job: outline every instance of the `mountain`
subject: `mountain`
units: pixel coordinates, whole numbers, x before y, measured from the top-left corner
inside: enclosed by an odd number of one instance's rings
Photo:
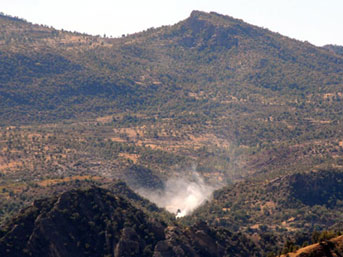
[[[343,58],[337,46],[316,47],[306,42],[301,42],[224,15],[194,11],[188,18],[174,25],[155,28],[120,38],[108,38],[58,30],[0,14],[0,222],[3,226],[0,235],[1,251],[9,250],[14,255],[39,251],[41,242],[45,251],[73,251],[82,256],[92,255],[96,248],[100,254],[112,254],[129,236],[137,255],[164,256],[161,252],[180,254],[184,250],[195,257],[209,250],[212,257],[224,253],[238,256],[263,255],[269,251],[276,252],[290,235],[301,243],[313,231],[341,227],[342,211],[341,172],[343,165],[342,112]],[[135,190],[164,190],[170,179],[188,180],[196,173],[212,188],[225,187],[215,193],[213,201],[206,203],[191,216],[176,222],[170,215],[137,195],[116,179],[122,179]],[[137,224],[134,232],[118,225],[117,221]],[[101,189],[79,190],[84,184],[104,187],[113,193]],[[55,225],[55,219],[66,225],[67,232]],[[50,244],[39,240],[49,236],[56,236]],[[28,207],[15,218],[10,217],[23,207]],[[82,210],[80,223],[75,213],[76,208]],[[159,226],[164,233],[150,229]],[[38,200],[43,196],[52,196],[47,200]],[[100,202],[94,210],[91,202]],[[118,217],[111,217],[113,210],[117,211]],[[150,221],[151,215],[160,221]],[[181,251],[176,242],[182,242]],[[124,209],[130,213],[126,218]]]
[[[288,141],[291,137],[295,140],[324,139],[341,132],[336,129],[342,117],[341,112],[343,57],[306,43],[300,42],[223,15],[194,11],[189,18],[174,25],[154,29],[117,39],[103,38],[61,31],[24,22],[20,20],[1,17],[2,32],[1,37],[1,110],[0,119],[7,124],[15,123],[46,122],[131,112],[144,118],[171,119],[172,124],[196,126],[243,145],[255,146],[264,143]],[[306,131],[310,126],[313,133]]]
[[[67,154],[80,152],[79,142],[89,142],[88,138],[97,139],[86,147],[92,159],[97,142],[109,140],[117,144],[105,153],[109,156],[127,156],[127,160],[161,174],[173,167],[184,169],[195,164],[202,174],[214,173],[224,182],[243,178],[248,174],[268,174],[308,170],[320,166],[342,166],[341,152],[342,88],[343,57],[305,42],[297,41],[224,15],[194,11],[190,17],[172,26],[166,26],[119,38],[105,38],[57,30],[45,26],[35,25],[19,19],[0,15],[1,32],[0,37],[0,120],[3,125],[16,125],[20,131],[11,130],[22,146],[16,149],[23,157],[23,145],[34,144],[23,138],[25,134],[45,135],[54,134],[56,147],[64,149],[64,140],[77,141],[70,144],[71,150]],[[17,154],[10,152],[4,157],[6,163],[17,162]],[[14,145],[4,135],[3,148],[8,149]],[[69,162],[61,164],[69,174],[73,172]],[[43,149],[43,155],[55,154]],[[123,164],[119,164],[121,170],[128,168]],[[73,132],[73,138],[66,139]]]
[[[261,256],[254,244],[242,235],[222,229],[215,230],[202,222],[186,228],[176,225],[168,227],[165,223],[150,218],[143,212],[132,206],[128,201],[101,188],[93,187],[92,188],[67,191],[56,197],[35,201],[33,205],[23,210],[0,232],[0,252],[2,256],[126,256],[252,256]]]

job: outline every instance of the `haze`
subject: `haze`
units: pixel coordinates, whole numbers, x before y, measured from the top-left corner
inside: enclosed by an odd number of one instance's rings
[[[112,0],[100,0],[96,1],[86,0],[58,0],[2,0],[0,10],[6,14],[23,18],[34,23],[43,24],[57,28],[97,35],[104,35],[118,37],[124,34],[129,34],[147,29],[147,28],[173,24],[188,17],[192,10],[212,11],[242,19],[249,23],[264,27],[287,36],[312,43],[319,46],[326,44],[334,44],[343,45],[343,35],[340,31],[343,20],[341,13],[343,9],[343,1],[337,0],[300,0],[281,0],[277,1],[269,0],[187,0],[162,1],[152,0],[141,1],[135,0],[122,1]]]

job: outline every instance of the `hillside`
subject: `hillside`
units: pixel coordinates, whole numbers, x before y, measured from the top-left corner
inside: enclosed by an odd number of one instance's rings
[[[0,254],[7,256],[29,256],[33,255],[62,256],[67,253],[73,256],[128,256],[207,256],[274,256],[281,251],[296,256],[293,252],[311,254],[316,251],[317,256],[332,256],[319,254],[341,251],[341,237],[327,241],[337,234],[331,231],[320,233],[312,230],[308,225],[308,215],[317,230],[330,226],[322,222],[340,223],[342,210],[338,207],[332,206],[332,199],[339,203],[343,197],[339,191],[343,187],[339,184],[333,186],[333,181],[339,181],[343,173],[332,171],[321,171],[307,174],[298,174],[268,182],[264,192],[256,190],[252,184],[248,187],[242,183],[231,188],[217,191],[214,196],[214,200],[201,208],[192,216],[177,220],[136,194],[121,182],[110,183],[106,186],[109,190],[86,184],[45,199],[36,200],[32,205],[22,210],[0,227]],[[320,199],[310,205],[296,194],[299,187],[306,188],[308,194],[318,194],[317,190],[329,192],[324,197],[331,200],[324,202]],[[255,208],[247,205],[249,200],[262,207],[260,214],[254,213]],[[310,241],[318,243],[299,250],[299,245],[307,245]],[[247,229],[254,217],[259,222],[259,226],[254,225]],[[301,184],[304,179],[315,188]],[[249,217],[241,223],[243,212]],[[287,217],[293,213],[299,214],[291,219]],[[276,197],[276,188],[281,186],[277,193],[282,197]],[[217,205],[224,203],[226,207],[222,209]],[[327,217],[316,217],[319,212]],[[273,197],[279,202],[271,203]],[[208,225],[202,219],[213,224]],[[254,191],[255,197],[248,190]],[[206,215],[200,217],[200,212]],[[72,188],[79,186],[74,184]],[[233,198],[227,197],[232,194]]]
[[[339,236],[330,240],[328,240],[305,247],[298,250],[294,252],[289,253],[285,255],[280,255],[283,257],[295,257],[299,256],[304,257],[321,257],[338,256],[342,256],[343,254],[343,236]]]
[[[14,123],[49,122],[75,118],[95,117],[134,112],[138,119],[138,124],[153,118],[158,119],[153,124],[163,128],[166,120],[170,123],[199,129],[244,145],[254,146],[264,143],[300,140],[329,138],[340,131],[335,130],[341,118],[341,111],[343,58],[328,51],[302,42],[296,41],[223,15],[194,11],[189,18],[175,25],[153,29],[118,39],[108,39],[60,31],[15,20],[1,17],[2,32],[1,37],[1,121],[10,125]],[[313,134],[307,131],[310,126]]]
[[[290,39],[232,18],[214,13],[206,13],[194,11],[189,18],[175,25],[153,29],[118,39],[102,38],[60,31],[1,16],[2,33],[1,38],[1,119],[3,124],[19,124],[37,122],[54,122],[62,120],[96,117],[107,115],[134,114],[135,123],[129,126],[141,126],[147,123],[162,130],[169,126],[173,130],[183,131],[190,127],[190,135],[210,133],[219,138],[226,138],[231,142],[255,147],[265,144],[293,141],[321,140],[342,136],[337,128],[342,116],[341,111],[343,58],[324,49],[315,47],[309,44]]]
[[[68,191],[56,197],[34,202],[33,206],[23,209],[0,233],[0,255],[6,256],[119,256],[201,256],[262,256],[257,247],[241,234],[232,233],[224,229],[215,230],[202,222],[186,228],[176,225],[168,227],[165,223],[150,218],[143,212],[137,209],[124,199],[103,189],[93,187],[89,189]]]
[[[331,228],[339,231],[341,228],[340,223],[343,217],[343,194],[342,187],[343,175],[342,171],[328,170],[321,170],[304,173],[298,173],[277,178],[272,180],[260,181],[246,181],[229,186],[219,190],[214,193],[214,199],[197,210],[192,217],[188,217],[188,222],[195,219],[201,219],[205,220],[210,224],[218,226],[221,225],[236,230],[244,231],[252,234],[258,232],[271,232],[275,235],[280,235],[285,238],[287,235],[298,236],[302,233],[310,234],[314,231],[321,231]]]

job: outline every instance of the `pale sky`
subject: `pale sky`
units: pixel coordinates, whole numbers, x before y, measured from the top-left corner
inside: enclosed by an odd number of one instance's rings
[[[57,29],[82,32],[95,35],[104,35],[118,37],[122,35],[141,31],[151,27],[158,27],[162,25],[170,25],[187,18],[193,10],[212,11],[238,18],[255,25],[263,27],[290,37],[304,41],[306,40],[316,45],[334,44],[343,45],[343,35],[342,31],[343,21],[343,0],[171,0],[167,1],[159,0],[39,0],[0,0],[0,12],[25,19],[31,22],[55,27]]]

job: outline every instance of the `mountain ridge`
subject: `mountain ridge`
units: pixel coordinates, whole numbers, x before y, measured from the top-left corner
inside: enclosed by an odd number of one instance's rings
[[[284,175],[272,180],[261,181],[257,181],[246,179],[245,181],[224,187],[215,191],[212,201],[202,206],[194,212],[194,218],[204,219],[209,224],[220,226],[220,225],[234,229],[242,229],[251,233],[266,231],[281,235],[289,234],[294,236],[298,233],[311,233],[317,230],[321,231],[330,229],[339,231],[342,209],[342,170],[319,170],[303,173],[297,173],[289,175]]]
[[[25,209],[0,233],[0,253],[7,256],[30,256],[34,255],[55,256],[63,256],[67,255],[76,256],[163,256],[243,256],[247,256],[251,253],[261,257],[259,250],[250,240],[238,233],[233,233],[224,229],[216,230],[201,222],[186,228],[177,225],[167,226],[162,222],[150,218],[143,212],[137,209],[120,196],[112,195],[109,191],[95,187],[83,189],[67,191],[56,197],[37,201],[32,206]]]
[[[288,42],[288,45],[291,41],[290,49],[281,49],[284,47],[280,43],[276,43],[274,37],[281,37],[276,33],[270,32],[267,30],[252,26],[230,17],[212,13],[210,14],[196,11],[192,13],[190,17],[184,21],[168,27],[163,27],[149,31],[134,34],[124,38],[112,39],[103,38],[60,31],[53,30],[49,28],[45,28],[35,25],[37,29],[41,30],[42,35],[38,34],[38,41],[32,37],[32,39],[43,44],[41,47],[48,46],[47,50],[52,49],[49,45],[51,42],[49,32],[55,39],[62,40],[66,40],[66,43],[62,43],[57,47],[62,50],[60,57],[56,55],[57,59],[70,54],[74,55],[73,59],[72,64],[77,66],[66,66],[67,63],[63,63],[63,59],[59,60],[53,60],[54,56],[43,58],[48,60],[47,69],[55,72],[58,67],[48,66],[50,61],[61,63],[61,66],[66,70],[72,70],[75,75],[79,76],[85,72],[95,73],[101,67],[97,67],[98,63],[103,66],[102,70],[106,72],[108,86],[104,80],[105,77],[92,78],[87,75],[88,82],[80,80],[81,83],[87,83],[83,86],[78,86],[74,89],[67,89],[71,87],[64,85],[65,86],[60,85],[61,89],[57,87],[56,89],[52,88],[57,94],[61,94],[61,101],[65,97],[70,97],[67,95],[76,93],[76,98],[81,92],[81,96],[86,93],[85,97],[89,94],[100,94],[100,98],[102,93],[109,95],[113,95],[122,91],[124,94],[129,93],[137,100],[137,95],[133,92],[143,87],[148,90],[151,89],[152,93],[165,84],[168,88],[174,84],[170,78],[166,77],[161,81],[155,76],[160,76],[168,72],[173,76],[175,76],[176,82],[178,85],[180,80],[186,80],[185,86],[191,83],[201,84],[203,81],[191,80],[187,81],[187,75],[184,71],[200,73],[192,70],[191,66],[195,62],[186,55],[180,57],[191,63],[186,65],[186,66],[169,54],[167,54],[163,51],[170,49],[170,42],[162,38],[158,38],[160,33],[167,38],[177,36],[176,39],[171,38],[172,42],[175,42],[177,48],[181,47],[186,49],[195,47],[199,51],[207,49],[214,52],[219,51],[221,46],[228,51],[228,47],[235,49],[238,47],[238,42],[240,42],[242,50],[240,51],[248,51],[247,54],[240,53],[239,55],[229,59],[224,59],[218,56],[213,56],[214,65],[217,63],[216,59],[220,58],[229,68],[229,70],[223,70],[219,69],[220,73],[226,73],[231,74],[236,73],[241,73],[237,80],[247,79],[246,76],[251,77],[248,81],[250,80],[249,84],[262,85],[265,89],[279,90],[282,84],[288,84],[291,88],[304,87],[295,81],[283,82],[280,80],[275,81],[275,85],[270,84],[273,80],[268,73],[256,74],[250,72],[245,75],[247,69],[255,69],[256,65],[261,67],[265,66],[269,66],[267,59],[263,61],[263,56],[259,56],[264,50],[258,45],[260,41],[265,45],[270,43],[271,48],[268,51],[268,56],[272,53],[278,58],[277,54],[286,61],[299,62],[305,67],[302,62],[304,57],[308,59],[308,54],[313,55],[314,52],[319,56],[322,54],[328,54],[328,52],[313,46],[309,46],[305,57],[300,56],[295,59],[294,56],[287,54],[283,56],[281,55],[283,51],[288,52],[293,49],[298,50],[296,46],[301,41],[296,41],[282,36],[283,40]],[[127,63],[126,65],[132,66],[119,55],[115,58],[116,54],[106,48],[110,47],[115,47],[116,51],[123,51],[123,53],[130,62],[133,61],[139,63],[138,67],[133,66],[134,70],[136,70],[144,76],[147,76],[140,70],[140,66],[142,69],[146,65],[150,66],[150,79],[146,78],[142,82],[140,77],[134,74],[130,70],[119,68],[119,61],[123,61]],[[218,81],[223,80],[222,76],[216,76],[208,74],[200,67],[200,71],[207,75],[202,80],[204,79]],[[334,71],[337,72],[337,62],[343,64],[342,58],[340,59],[333,55],[329,57],[324,57],[335,62]],[[255,41],[255,45],[259,48],[255,49],[251,49],[252,45],[248,45],[245,41],[244,37],[252,37]],[[81,65],[74,62],[80,62],[80,61],[86,57],[88,59],[84,54],[91,56],[95,54],[95,61],[87,60],[86,64]],[[71,47],[79,47],[84,48],[85,53],[78,57],[75,56],[76,52]],[[113,75],[112,69],[116,69],[119,74],[125,71],[127,78],[121,78]],[[35,67],[35,63],[41,62],[43,65],[37,66],[37,70],[41,70],[44,68],[44,62],[39,60],[35,61],[33,57],[33,61],[31,66]],[[151,85],[147,87],[142,85],[148,83],[148,84],[156,82],[159,87],[155,88]],[[67,78],[73,83],[72,81],[79,78],[73,78],[74,74],[67,75],[66,73]],[[114,90],[115,85],[122,79],[124,80],[118,86],[118,90]],[[139,40],[144,40],[152,44],[152,48]],[[200,57],[200,63],[205,61],[204,65],[208,65],[208,61],[207,57],[203,61]],[[254,64],[256,58],[262,58],[261,64],[258,62]],[[105,57],[105,55],[110,55],[112,59],[114,56],[114,62]],[[311,63],[310,69],[316,69],[315,63]],[[157,101],[148,96],[147,101]],[[261,80],[261,75],[264,79],[270,81],[267,83]],[[157,35],[149,39],[149,35],[153,35],[157,33]],[[33,76],[26,72],[24,76]],[[42,104],[41,108],[45,106],[43,98]],[[173,92],[168,89],[167,93],[172,93],[174,96]],[[4,69],[3,74],[9,73]],[[306,83],[309,84],[313,83],[313,80]],[[142,92],[136,92],[142,96],[143,96]],[[7,96],[3,95],[4,98],[11,99]],[[333,65],[326,67],[332,69]],[[56,47],[55,42],[51,47]],[[168,70],[164,71],[163,65]],[[176,65],[182,65],[178,69]],[[31,25],[25,23],[26,27]],[[18,42],[12,37],[16,42],[18,48]],[[270,66],[272,70],[276,67]],[[159,74],[161,67],[162,74]],[[162,47],[159,51],[157,47]],[[253,51],[249,56],[249,51]],[[249,61],[244,61],[248,57]],[[238,65],[242,61],[246,62]],[[231,68],[234,72],[229,72]],[[37,90],[34,86],[32,90]],[[52,104],[51,108],[56,108]],[[119,44],[123,45],[117,48]],[[302,70],[295,67],[294,69]],[[177,34],[173,36],[173,32]],[[180,37],[176,35],[180,33]],[[119,56],[120,60],[116,60]],[[89,65],[93,63],[91,68]],[[43,70],[43,74],[47,72]],[[50,78],[54,80],[58,78]],[[279,86],[275,87],[279,82]],[[22,95],[21,98],[26,99]],[[62,51],[67,51],[66,54]],[[197,52],[193,53],[190,54],[197,54]],[[65,73],[62,69],[62,74]],[[76,37],[75,40],[71,38]],[[217,46],[219,49],[215,50]],[[68,56],[67,60],[71,58]],[[192,88],[190,92],[194,91]],[[115,97],[113,100],[117,101]],[[60,33],[63,37],[59,36]],[[327,68],[326,73],[329,71]],[[306,45],[303,42],[302,45]],[[140,44],[144,44],[141,47]],[[208,49],[212,47],[214,49]],[[260,53],[256,55],[259,51]],[[173,71],[176,67],[177,69]],[[15,100],[19,98],[18,96]],[[32,101],[27,103],[32,103]]]

